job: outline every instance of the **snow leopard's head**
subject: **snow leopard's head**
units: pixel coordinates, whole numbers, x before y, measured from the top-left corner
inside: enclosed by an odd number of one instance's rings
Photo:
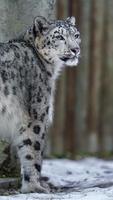
[[[38,16],[40,17],[36,17],[34,21],[33,30],[34,40],[35,46],[40,55],[48,62],[50,63],[54,63],[56,62],[70,66],[74,66],[78,64],[78,62],[80,54],[80,47],[79,45],[81,40],[80,38],[80,34],[76,27],[75,26],[75,18],[73,17],[69,17],[65,20],[63,20],[47,21],[44,17]]]

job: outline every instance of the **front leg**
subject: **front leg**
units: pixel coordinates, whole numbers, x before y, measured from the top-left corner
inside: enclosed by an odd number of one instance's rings
[[[20,160],[21,166],[22,182],[22,186],[21,190],[23,193],[32,192],[47,192],[47,188],[45,188],[41,185],[40,181],[40,177],[42,165],[42,161],[44,148],[45,144],[45,136],[47,128],[47,115],[46,117],[47,109],[43,110],[43,112],[38,115],[38,111],[37,111],[34,109],[30,111],[33,113],[32,120],[30,123],[28,123],[27,127],[21,128],[19,133],[20,137],[18,141],[19,141],[17,146],[18,148],[18,153]]]

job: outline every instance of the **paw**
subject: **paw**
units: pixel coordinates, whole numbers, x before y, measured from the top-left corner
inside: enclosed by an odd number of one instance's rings
[[[48,183],[42,180],[41,183],[42,187],[44,187],[50,194],[50,188]]]
[[[47,188],[44,184],[43,187],[40,183],[41,182],[36,183],[35,184],[33,183],[27,183],[29,184],[24,183],[21,189],[21,193],[30,193],[34,192],[35,194],[35,192],[40,193],[49,193],[50,192],[48,186]]]

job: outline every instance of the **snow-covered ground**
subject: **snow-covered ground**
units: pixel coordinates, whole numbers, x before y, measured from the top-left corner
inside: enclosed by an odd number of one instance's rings
[[[29,194],[21,194],[6,196],[0,196],[0,200],[54,200],[69,200],[67,199],[76,200],[113,200],[113,161],[105,161],[100,159],[92,158],[88,158],[77,161],[65,160],[56,159],[58,160],[45,160],[43,164],[42,176],[47,177],[48,177],[48,182],[54,189],[55,187],[57,192],[48,194],[39,194],[35,193]]]

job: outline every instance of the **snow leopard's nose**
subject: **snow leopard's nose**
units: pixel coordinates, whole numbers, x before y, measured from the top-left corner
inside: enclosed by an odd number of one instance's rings
[[[72,48],[71,50],[75,55],[79,55],[80,53],[80,49],[78,48]]]

